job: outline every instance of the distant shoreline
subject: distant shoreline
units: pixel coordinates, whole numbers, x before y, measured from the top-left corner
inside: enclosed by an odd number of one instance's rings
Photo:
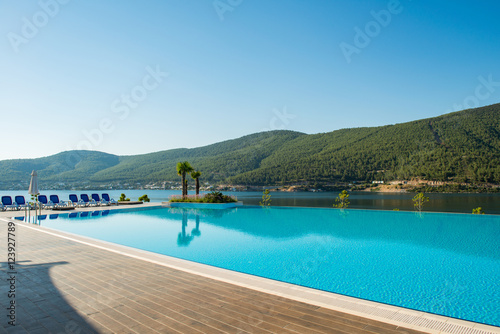
[[[263,191],[265,188],[272,192],[335,192],[344,190],[365,192],[388,193],[414,193],[418,192],[439,193],[500,193],[500,185],[492,184],[470,184],[419,180],[412,180],[410,181],[392,181],[385,183],[382,181],[374,183],[354,183],[330,185],[313,186],[301,185],[279,186],[255,186],[251,187],[245,186],[236,186],[228,185],[218,188],[218,190],[247,191]]]
[[[221,185],[215,185],[200,188],[201,192],[220,191],[245,192],[261,192],[267,189],[272,192],[295,193],[338,192],[344,190],[351,192],[386,193],[397,194],[402,194],[422,192],[427,193],[459,194],[500,193],[500,185],[494,184],[478,184],[458,183],[435,181],[416,180],[404,181],[398,180],[386,182],[380,181],[372,183],[359,183],[354,181],[351,183],[328,184],[288,185],[249,186],[225,184]],[[132,191],[170,191],[181,192],[180,187],[173,187],[168,189],[141,187],[118,189],[112,186],[96,185],[95,187],[87,186],[84,188],[71,188],[67,187],[57,189],[52,187],[41,192],[59,191],[90,192],[98,192],[119,191],[123,192]],[[16,188],[7,189],[0,189],[1,192],[27,192],[27,188]],[[196,190],[189,188],[189,192],[193,192]]]

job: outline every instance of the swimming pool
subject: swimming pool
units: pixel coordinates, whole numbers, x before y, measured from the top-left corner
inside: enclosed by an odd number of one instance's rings
[[[46,216],[40,223],[47,227],[197,262],[286,282],[360,298],[491,325],[500,326],[499,302],[500,298],[500,216],[428,213],[420,215],[408,212],[270,207],[242,207],[229,210],[189,210],[164,208],[120,211],[97,211],[82,218],[80,213]]]

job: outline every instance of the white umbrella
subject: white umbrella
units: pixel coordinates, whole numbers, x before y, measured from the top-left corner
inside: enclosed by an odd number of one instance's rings
[[[28,193],[31,195],[35,196],[36,201],[35,204],[35,218],[36,216],[37,209],[38,203],[38,196],[39,192],[38,187],[38,178],[37,173],[34,169],[31,174],[31,178]],[[36,217],[35,220],[36,222]]]
[[[31,178],[28,193],[31,195],[37,195],[39,194],[38,185],[38,180],[37,173],[34,169],[31,174]]]

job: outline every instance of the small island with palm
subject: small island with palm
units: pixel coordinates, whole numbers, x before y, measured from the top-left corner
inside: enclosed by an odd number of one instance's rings
[[[202,174],[200,171],[195,171],[195,170],[188,161],[187,161],[177,163],[176,168],[178,175],[181,176],[182,191],[182,195],[174,195],[170,197],[170,203],[193,203],[214,204],[237,203],[237,197],[225,195],[218,191],[213,191],[200,196],[199,192],[200,188],[199,179]],[[196,183],[195,187],[196,191],[196,195],[188,195],[188,181],[186,178],[186,174],[190,174],[190,176],[194,179]]]

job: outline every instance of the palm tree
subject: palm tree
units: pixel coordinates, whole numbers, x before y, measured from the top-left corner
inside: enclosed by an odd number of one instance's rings
[[[191,177],[196,180],[196,194],[198,197],[200,188],[199,181],[199,177],[201,176],[201,172],[199,171],[194,171],[191,173]]]
[[[182,196],[185,197],[188,195],[187,186],[186,173],[190,173],[194,171],[193,167],[186,161],[177,163],[176,169],[178,174],[178,175],[182,177]]]

